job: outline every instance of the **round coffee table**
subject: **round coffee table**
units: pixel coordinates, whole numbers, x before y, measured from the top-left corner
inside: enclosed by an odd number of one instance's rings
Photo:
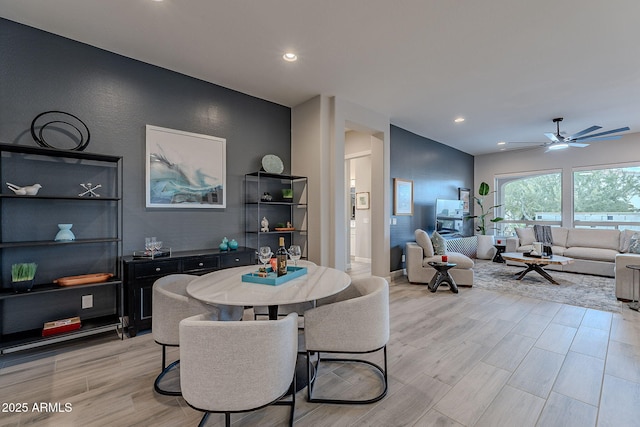
[[[428,262],[428,264],[436,270],[436,273],[433,277],[428,285],[429,290],[432,292],[436,292],[438,287],[443,283],[448,284],[450,290],[454,293],[458,293],[457,285],[454,280],[451,276],[448,270],[458,265],[454,263],[448,263]]]

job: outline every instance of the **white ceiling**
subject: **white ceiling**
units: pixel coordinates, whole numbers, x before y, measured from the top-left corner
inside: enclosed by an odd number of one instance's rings
[[[542,133],[556,131],[551,118],[564,116],[561,128],[571,134],[595,124],[606,130],[630,125],[632,133],[640,130],[640,1],[632,0],[268,0],[61,0],[0,0],[0,16],[293,108],[317,94],[337,96],[388,116],[393,124],[474,155],[497,151],[497,141],[548,142]],[[300,58],[296,63],[285,63],[281,57],[285,50],[294,50]],[[452,123],[457,115],[467,118],[463,124]]]

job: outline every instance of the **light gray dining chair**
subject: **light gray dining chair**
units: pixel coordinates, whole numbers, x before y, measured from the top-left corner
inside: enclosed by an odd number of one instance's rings
[[[323,300],[321,306],[305,311],[305,328],[304,333],[307,358],[307,370],[309,380],[307,401],[314,402],[341,404],[366,404],[378,401],[386,395],[388,387],[386,346],[389,339],[389,292],[387,280],[380,277],[373,276],[353,281],[349,287],[334,297]],[[352,362],[365,364],[381,375],[382,391],[375,397],[357,400],[314,398],[313,393],[319,367],[321,363],[340,362]],[[358,354],[378,352],[382,350],[384,368],[368,360],[349,357],[322,357],[322,353],[347,354]],[[314,366],[312,358],[315,352],[317,359]]]
[[[162,346],[162,370],[154,382],[154,388],[159,394],[177,396],[181,395],[180,390],[172,390],[162,387],[161,382],[165,376],[180,363],[179,359],[167,365],[167,347],[177,347],[179,343],[179,322],[183,319],[198,314],[206,313],[213,320],[241,320],[243,315],[243,307],[210,305],[203,303],[188,296],[186,290],[187,285],[198,276],[182,274],[173,274],[161,278],[154,282],[152,293],[152,311],[154,315],[152,321],[152,335],[155,341]]]
[[[293,313],[282,319],[271,321],[222,322],[208,321],[205,315],[194,316],[180,321],[180,333],[181,387],[185,401],[193,408],[205,412],[199,426],[204,424],[211,413],[225,413],[225,426],[230,426],[232,413],[253,411],[272,404],[290,406],[289,426],[293,425],[295,406],[295,371],[298,345],[297,314]],[[289,393],[289,398],[283,399]]]

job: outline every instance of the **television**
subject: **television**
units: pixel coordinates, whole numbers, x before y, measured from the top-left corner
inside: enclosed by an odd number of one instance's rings
[[[464,217],[463,208],[463,200],[436,199],[436,224],[435,229],[440,234],[444,236],[455,237],[459,237],[463,236]]]

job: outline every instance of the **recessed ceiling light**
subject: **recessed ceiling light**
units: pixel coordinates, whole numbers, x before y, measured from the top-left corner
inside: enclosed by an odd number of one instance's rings
[[[506,145],[506,142],[505,141],[501,141],[496,144],[498,145]]]
[[[465,121],[466,120],[462,117],[459,117],[453,120],[455,121],[453,122],[457,123],[461,123]]]
[[[283,58],[285,61],[292,62],[296,61],[298,58],[296,54],[292,52],[286,52],[283,56]]]

